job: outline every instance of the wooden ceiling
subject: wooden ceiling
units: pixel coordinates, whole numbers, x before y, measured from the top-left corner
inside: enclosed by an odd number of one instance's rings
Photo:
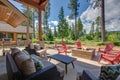
[[[40,9],[44,11],[45,11],[45,7],[48,1],[49,0],[14,0],[20,2],[23,4],[25,4],[35,8]]]
[[[17,9],[10,3],[9,4],[8,0],[0,0],[0,21],[3,21],[9,24],[14,27],[16,27],[28,19]]]

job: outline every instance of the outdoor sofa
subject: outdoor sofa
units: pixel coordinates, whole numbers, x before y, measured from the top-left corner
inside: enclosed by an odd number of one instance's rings
[[[36,69],[36,71],[34,71],[34,68],[30,63],[31,63],[31,60],[33,63],[33,60],[30,59],[25,59],[25,57],[20,59],[21,56],[26,56],[22,54],[24,53],[17,48],[12,48],[11,51],[11,53],[8,52],[6,55],[6,64],[8,79],[11,80],[63,80],[64,75],[64,71],[61,69],[57,67],[55,67],[57,66],[53,64],[46,60],[44,60],[41,58],[35,55],[30,56],[33,57],[37,59],[39,59],[39,61],[40,61],[45,65],[40,69]],[[19,55],[16,59],[15,55],[16,56]],[[28,64],[28,66],[25,65]],[[22,60],[24,61],[20,61],[21,60]],[[26,63],[25,60],[27,61]],[[17,64],[20,63],[22,64]],[[29,70],[32,69],[33,69],[33,70]],[[20,68],[21,67],[23,68]],[[28,71],[25,71],[26,70]],[[33,73],[30,73],[31,72]]]

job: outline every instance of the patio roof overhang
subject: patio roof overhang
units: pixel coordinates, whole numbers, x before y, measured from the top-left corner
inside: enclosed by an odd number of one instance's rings
[[[17,1],[23,4],[28,5],[31,7],[42,10],[43,11],[45,11],[45,7],[48,1],[49,0],[14,0]]]
[[[3,21],[9,24],[14,27],[16,27],[22,23],[28,19],[16,8],[15,9],[15,5],[14,7],[8,0],[0,0],[0,21]]]

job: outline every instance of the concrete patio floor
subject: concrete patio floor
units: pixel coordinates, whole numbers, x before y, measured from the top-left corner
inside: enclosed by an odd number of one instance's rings
[[[77,72],[83,73],[81,72],[86,69],[90,71],[95,77],[98,77],[100,72],[100,68],[102,64],[100,64],[95,60],[99,57],[96,55],[93,60],[89,60],[81,58],[77,58],[76,56],[77,60],[77,61],[74,62],[75,66],[75,68],[74,70],[71,64],[68,65],[68,72],[66,75],[65,73],[64,80],[76,80],[77,74]],[[1,56],[2,54],[2,49],[0,49],[0,80],[9,80],[7,78],[6,71],[5,56]],[[60,68],[65,69],[65,65],[60,62],[53,60],[50,61],[55,64],[57,64],[55,65],[62,67]],[[47,53],[50,55],[58,53],[57,52],[57,50],[53,49],[47,49]],[[25,48],[23,47],[19,47],[21,50]]]

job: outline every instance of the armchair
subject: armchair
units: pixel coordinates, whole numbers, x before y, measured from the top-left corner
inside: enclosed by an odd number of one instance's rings
[[[67,55],[67,49],[66,48],[62,46],[58,46],[56,42],[55,45],[56,50],[57,48],[58,54],[63,53],[66,55]]]
[[[81,43],[82,42],[78,41],[75,43],[78,49],[81,49]]]
[[[110,50],[111,52],[114,46],[112,43],[108,43],[108,45],[107,43],[104,49],[100,48],[98,49],[98,53],[102,52],[103,53],[108,53]]]
[[[120,63],[120,59],[119,61],[120,56],[120,52],[116,52],[118,53],[110,54],[101,54],[98,60],[99,63],[101,59],[102,59],[109,61],[113,66],[114,64],[114,62]]]

